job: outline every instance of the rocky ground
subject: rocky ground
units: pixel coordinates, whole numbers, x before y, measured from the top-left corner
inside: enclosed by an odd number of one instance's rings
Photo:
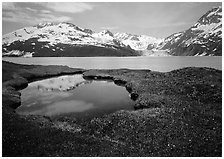
[[[165,73],[155,72],[148,70],[130,70],[126,69],[114,70],[88,70],[74,69],[63,66],[47,66],[21,65],[5,62],[3,60],[2,69],[3,76],[2,93],[2,150],[3,156],[110,156],[193,156],[222,156],[222,71],[209,68],[185,68]],[[26,116],[22,116],[15,113],[15,109],[20,105],[20,93],[16,90],[26,87],[29,81],[65,74],[74,74],[83,72],[84,78],[101,79],[112,79],[116,84],[125,86],[130,93],[133,100],[135,100],[135,111],[120,111],[98,118],[94,118],[84,122],[76,120],[74,116],[64,116],[53,118],[32,115]]]

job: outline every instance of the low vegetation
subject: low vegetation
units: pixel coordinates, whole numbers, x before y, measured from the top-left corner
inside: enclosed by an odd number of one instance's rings
[[[180,156],[222,156],[222,71],[210,68],[197,68],[189,67],[165,73],[156,72],[148,70],[130,70],[126,69],[112,70],[90,70],[74,69],[63,66],[49,66],[21,65],[5,62],[4,61],[2,66],[3,80],[2,97],[3,101],[2,108],[2,148],[3,156],[110,156]],[[84,78],[103,79],[112,79],[116,84],[125,86],[130,93],[133,100],[135,100],[135,110],[131,111],[123,110],[101,117],[85,120],[78,120],[73,116],[61,116],[53,118],[33,115],[22,116],[15,113],[15,108],[20,105],[20,93],[16,91],[21,88],[26,87],[28,82],[42,78],[65,74],[74,74],[76,73],[83,73]]]

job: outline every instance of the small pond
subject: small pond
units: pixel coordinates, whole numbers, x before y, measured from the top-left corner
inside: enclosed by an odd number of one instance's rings
[[[86,80],[80,75],[67,75],[65,76],[56,77],[29,83],[28,87],[20,91],[21,93],[21,106],[17,109],[17,113],[24,115],[31,114],[38,115],[51,116],[49,117],[64,115],[82,117],[86,117],[90,118],[107,114],[112,113],[118,110],[134,110],[134,102],[130,99],[129,94],[125,88],[117,85],[112,81]]]

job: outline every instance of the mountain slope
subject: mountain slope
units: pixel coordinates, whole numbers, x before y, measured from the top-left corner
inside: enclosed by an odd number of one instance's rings
[[[129,45],[132,49],[137,50],[150,50],[156,47],[158,47],[156,46],[164,40],[162,39],[144,35],[136,35],[124,33],[118,33],[114,34],[115,38],[120,40],[121,42],[127,46]],[[151,48],[148,47],[151,46]]]
[[[128,47],[119,41],[113,38],[108,38],[107,34],[106,32],[96,33],[89,29],[83,29],[73,24],[69,23],[61,23],[57,24],[51,23],[44,23],[31,27],[27,27],[10,33],[3,36],[3,42],[2,46],[3,50],[3,56],[135,56],[139,55],[138,53],[129,47]]]
[[[165,39],[163,43],[157,47],[159,48],[157,49],[164,50],[168,50],[171,55],[180,56],[221,56],[222,54],[222,8],[220,7],[216,7],[209,11],[200,18],[197,23],[192,26],[192,27],[185,31],[173,34]]]
[[[96,33],[89,29],[83,29],[71,23],[60,23],[56,24],[52,23],[43,23],[32,27],[28,27],[14,31],[14,32],[4,35],[2,41],[2,48],[3,56],[23,56],[27,57],[36,56],[107,56],[167,56],[171,55],[178,56],[222,56],[222,7],[216,7],[204,14],[193,26],[186,30],[178,33],[175,33],[164,39],[156,38],[144,35],[137,35],[125,33],[116,33],[114,34],[108,30],[106,30]]]

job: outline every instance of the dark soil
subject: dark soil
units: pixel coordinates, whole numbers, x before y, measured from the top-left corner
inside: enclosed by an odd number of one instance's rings
[[[155,72],[148,70],[130,70],[126,69],[112,70],[90,70],[74,69],[63,66],[49,66],[19,65],[3,61],[2,68],[3,78],[2,97],[3,101],[2,106],[2,152],[4,157],[11,156],[120,156],[118,157],[127,156],[186,156],[190,157],[203,156],[222,156],[222,71],[209,68],[185,68],[165,73]],[[26,87],[29,81],[65,74],[74,74],[76,73],[84,73],[84,78],[103,79],[108,79],[113,80],[116,84],[125,86],[131,94],[132,99],[136,102],[135,107],[136,111],[120,111],[98,118],[94,118],[84,122],[79,121],[73,116],[62,116],[54,118],[30,115],[26,116],[22,116],[15,113],[15,109],[20,105],[20,93],[16,90]]]

